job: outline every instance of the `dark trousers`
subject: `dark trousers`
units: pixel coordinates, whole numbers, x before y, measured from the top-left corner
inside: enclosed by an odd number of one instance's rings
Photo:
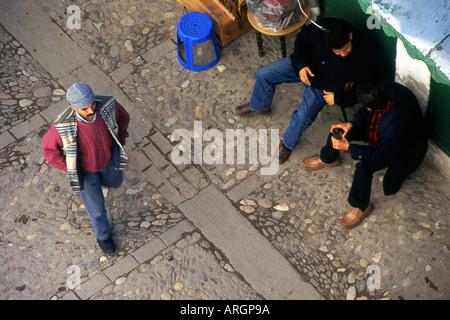
[[[123,180],[123,171],[115,169],[113,162],[112,160],[106,167],[96,172],[89,172],[82,169],[79,171],[80,181],[82,188],[80,193],[81,199],[89,214],[94,233],[99,240],[107,240],[111,235],[111,227],[107,217],[107,212],[105,206],[105,201],[102,189],[102,185],[109,188],[119,188]]]
[[[356,164],[352,185],[349,194],[348,201],[350,205],[363,211],[368,207],[370,201],[372,180],[375,172],[388,168],[383,179],[383,189],[385,195],[392,195],[398,192],[406,179],[421,163],[426,153],[428,146],[426,140],[413,149],[403,152],[401,156],[395,156],[389,163],[375,163],[363,160]],[[327,139],[326,145],[321,149],[320,158],[324,163],[331,163],[335,161],[339,158],[339,150],[333,148],[331,140],[331,132]],[[354,126],[348,133],[346,137],[348,141],[359,141],[368,142],[369,136],[368,128]]]

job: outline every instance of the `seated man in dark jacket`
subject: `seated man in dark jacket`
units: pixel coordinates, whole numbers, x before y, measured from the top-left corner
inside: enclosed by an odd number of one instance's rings
[[[290,123],[280,143],[278,162],[282,163],[286,161],[302,134],[314,121],[324,106],[337,104],[343,107],[353,106],[356,102],[354,95],[354,89],[357,85],[368,82],[377,82],[376,76],[375,51],[367,39],[361,36],[357,30],[343,20],[331,18],[325,18],[317,21],[326,31],[312,24],[304,28],[298,33],[295,43],[294,51],[292,55],[266,65],[258,69],[255,83],[250,102],[236,108],[235,112],[239,115],[245,115],[254,113],[269,114],[273,96],[277,85],[283,83],[304,82],[305,88],[302,101],[296,111],[292,114]]]
[[[424,158],[428,148],[427,134],[420,129],[424,127],[424,118],[416,97],[409,89],[400,84],[392,82],[384,82],[378,86],[367,84],[360,86],[356,91],[356,97],[363,105],[356,113],[351,121],[347,123],[336,124],[331,127],[326,144],[321,150],[320,156],[313,157],[303,161],[303,168],[310,170],[315,170],[329,166],[336,166],[340,164],[339,150],[348,150],[354,160],[360,160],[355,169],[352,186],[349,194],[348,201],[352,208],[339,222],[343,227],[350,228],[360,223],[364,217],[368,215],[372,209],[370,198],[373,174],[378,171],[387,168],[383,181],[383,187],[385,195],[391,195],[397,193],[405,180],[420,164]],[[368,145],[352,144],[348,142],[357,140],[368,142]],[[341,136],[337,135],[337,140],[334,136],[338,130],[341,130]]]

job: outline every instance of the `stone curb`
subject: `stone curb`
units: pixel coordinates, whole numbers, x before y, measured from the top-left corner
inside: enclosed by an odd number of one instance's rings
[[[231,265],[249,281],[255,290],[268,299],[322,299],[311,284],[305,282],[291,264],[274,248],[272,244],[245,219],[215,185],[210,185],[199,193],[196,197],[183,203],[179,207],[184,214],[209,239],[228,256]],[[210,210],[212,200],[214,204],[214,210]]]

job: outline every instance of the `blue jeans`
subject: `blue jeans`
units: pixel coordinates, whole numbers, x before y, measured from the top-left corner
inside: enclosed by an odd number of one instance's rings
[[[107,212],[105,206],[105,202],[102,190],[102,186],[116,188],[120,187],[123,180],[123,174],[121,170],[115,169],[112,160],[106,167],[94,173],[81,169],[79,173],[81,188],[80,195],[83,203],[88,211],[95,236],[100,240],[107,240],[111,235],[111,227],[107,218]]]
[[[283,83],[297,83],[301,82],[299,76],[295,71],[291,63],[290,57],[286,57],[268,64],[259,68],[256,74],[256,79],[250,102],[250,109],[253,111],[262,111],[270,108],[275,90],[277,85]],[[302,101],[297,110],[293,112],[290,123],[283,137],[283,142],[286,147],[292,150],[295,146],[303,132],[312,124],[321,110],[322,110],[326,103],[323,97],[323,90],[306,85],[305,88]]]

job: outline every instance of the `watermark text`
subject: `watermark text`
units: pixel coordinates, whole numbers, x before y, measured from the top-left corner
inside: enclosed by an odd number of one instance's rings
[[[67,14],[71,14],[68,18],[66,24],[67,28],[71,30],[77,29],[81,29],[81,12],[80,8],[76,5],[70,5],[67,9]]]
[[[171,155],[171,159],[174,164],[237,164],[255,164],[259,162],[262,166],[260,171],[262,175],[272,175],[277,173],[279,168],[278,160],[279,129],[270,129],[270,137],[267,129],[259,129],[258,132],[253,129],[225,129],[225,135],[219,129],[209,129],[204,131],[202,121],[194,121],[194,125],[193,138],[187,129],[177,129],[172,132],[171,141],[181,141],[172,150]],[[270,154],[268,153],[269,147],[269,139],[270,141]],[[205,142],[210,144],[203,147]],[[248,148],[246,148],[247,142],[248,140]]]

